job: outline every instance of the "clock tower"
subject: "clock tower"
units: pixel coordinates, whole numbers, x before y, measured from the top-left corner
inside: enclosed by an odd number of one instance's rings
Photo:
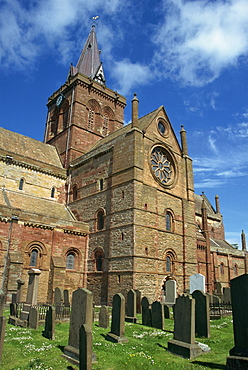
[[[93,25],[76,66],[71,65],[66,82],[55,92],[50,97],[47,104],[48,110],[44,141],[49,144],[54,145],[57,149],[64,167],[67,168],[72,160],[88,152],[95,143],[99,140],[122,127],[124,118],[124,108],[126,104],[126,99],[122,96],[110,89],[106,87],[103,67],[101,62],[95,30],[95,25]]]

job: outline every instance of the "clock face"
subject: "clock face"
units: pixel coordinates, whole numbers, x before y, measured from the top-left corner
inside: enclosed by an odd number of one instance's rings
[[[59,106],[60,106],[62,102],[64,99],[62,95],[59,95],[56,101],[56,105]]]
[[[151,157],[151,167],[153,174],[158,181],[163,185],[168,185],[174,177],[174,168],[172,163],[167,153],[164,148],[160,147],[157,147],[152,150]]]

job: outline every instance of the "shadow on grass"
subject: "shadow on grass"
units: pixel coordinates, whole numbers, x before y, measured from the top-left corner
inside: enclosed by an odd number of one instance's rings
[[[225,365],[213,363],[200,361],[198,360],[194,361],[191,361],[191,364],[194,364],[202,366],[209,368],[224,370],[226,369],[226,366]]]
[[[64,352],[64,347],[66,346],[57,345],[57,347],[62,351],[60,352]]]

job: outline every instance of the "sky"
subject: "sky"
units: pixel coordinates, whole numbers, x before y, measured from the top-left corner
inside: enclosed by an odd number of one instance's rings
[[[1,126],[8,129],[42,141],[47,113],[46,101],[66,80],[70,63],[76,64],[91,27],[91,18],[99,15],[96,30],[107,86],[127,97],[125,123],[129,123],[131,116],[131,101],[135,92],[139,100],[139,117],[143,116],[163,105],[178,138],[182,124],[187,132],[189,154],[193,160],[195,188],[197,194],[204,192],[215,208],[215,195],[219,196],[221,213],[223,214],[227,241],[241,246],[240,235],[242,230],[246,231],[248,239],[248,0],[140,0],[136,1],[126,0],[0,0],[0,56],[1,60],[0,95]]]

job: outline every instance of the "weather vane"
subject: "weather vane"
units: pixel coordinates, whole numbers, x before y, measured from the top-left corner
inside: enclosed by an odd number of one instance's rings
[[[96,23],[97,19],[99,19],[99,16],[93,16],[95,17],[91,17],[92,25],[97,25],[97,21]]]

